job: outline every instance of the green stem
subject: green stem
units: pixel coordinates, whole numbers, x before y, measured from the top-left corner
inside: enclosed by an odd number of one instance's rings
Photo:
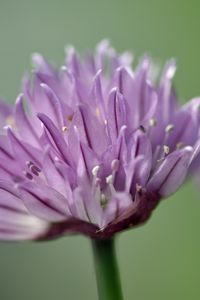
[[[96,273],[96,277],[99,297],[99,300],[123,300],[120,282],[119,277],[115,252],[114,241],[113,239],[104,240],[98,239],[93,239],[92,241],[94,257],[94,261]]]

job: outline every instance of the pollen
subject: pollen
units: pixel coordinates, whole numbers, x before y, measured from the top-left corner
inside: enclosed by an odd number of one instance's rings
[[[95,111],[95,115],[98,117],[100,117],[101,113],[99,107],[96,107]]]
[[[67,120],[70,122],[72,122],[73,118],[73,114],[68,116],[67,115]]]

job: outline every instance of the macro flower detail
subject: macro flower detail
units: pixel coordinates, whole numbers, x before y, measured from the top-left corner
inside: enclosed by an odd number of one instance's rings
[[[0,240],[48,239],[67,233],[79,233],[99,238],[108,238],[122,230],[136,226],[146,221],[162,198],[169,196],[177,190],[189,175],[193,173],[198,163],[199,145],[199,112],[200,98],[195,98],[182,107],[178,104],[172,82],[176,67],[174,60],[169,61],[164,68],[159,84],[155,84],[151,76],[153,64],[150,58],[146,56],[141,60],[137,68],[133,71],[131,54],[127,52],[121,55],[117,54],[107,41],[102,41],[97,47],[95,55],[89,55],[81,60],[73,47],[67,47],[66,62],[60,70],[56,70],[39,54],[33,54],[34,71],[31,77],[26,75],[23,81],[23,93],[19,95],[13,108],[1,102],[0,125],[2,125],[0,140]]]

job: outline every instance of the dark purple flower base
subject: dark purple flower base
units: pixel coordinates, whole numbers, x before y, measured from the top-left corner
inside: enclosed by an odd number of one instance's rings
[[[138,192],[136,200],[133,203],[133,207],[127,212],[117,218],[114,223],[110,223],[107,227],[103,229],[99,229],[96,225],[86,222],[74,219],[69,220],[65,222],[61,222],[52,224],[48,231],[45,235],[41,236],[37,239],[38,241],[47,240],[53,239],[62,235],[69,234],[82,234],[96,239],[107,239],[111,238],[115,234],[123,230],[127,230],[140,225],[146,222],[150,217],[152,212],[157,205],[160,201],[160,197],[154,194],[150,194],[143,191]]]

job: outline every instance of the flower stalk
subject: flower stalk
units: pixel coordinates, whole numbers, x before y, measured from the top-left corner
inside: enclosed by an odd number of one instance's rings
[[[104,240],[100,239],[92,239],[93,252],[96,275],[97,285],[98,290],[99,300],[123,300],[122,292],[121,287],[116,257],[114,239],[108,239]]]

